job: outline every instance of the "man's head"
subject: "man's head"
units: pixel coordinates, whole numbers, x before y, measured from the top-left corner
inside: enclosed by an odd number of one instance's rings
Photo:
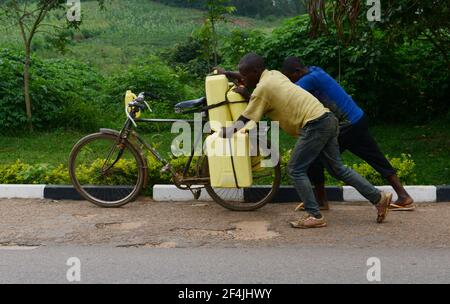
[[[262,74],[266,68],[264,59],[260,56],[254,53],[250,53],[242,58],[239,64],[239,71],[243,78],[245,85],[248,89],[255,89],[260,80]]]
[[[295,83],[299,81],[304,75],[308,73],[308,69],[307,68],[298,57],[287,57],[283,64],[282,71],[284,75],[288,77],[291,81]]]

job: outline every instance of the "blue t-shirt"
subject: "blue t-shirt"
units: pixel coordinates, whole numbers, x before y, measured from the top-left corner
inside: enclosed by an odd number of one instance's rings
[[[309,67],[309,73],[303,76],[296,84],[312,94],[337,116],[341,124],[354,124],[361,120],[364,115],[364,112],[337,82],[337,81],[328,74],[321,68],[313,66],[314,67]]]

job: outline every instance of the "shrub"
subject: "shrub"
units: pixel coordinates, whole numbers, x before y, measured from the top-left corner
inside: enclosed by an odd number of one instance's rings
[[[100,125],[99,119],[101,111],[98,100],[101,99],[102,85],[102,76],[86,65],[72,60],[41,60],[33,56],[31,66],[31,82],[30,86],[32,107],[33,123],[36,129],[47,130],[58,128],[85,130],[92,130]],[[24,129],[27,121],[23,94],[23,53],[2,48],[0,52],[0,130],[9,131],[13,129]]]
[[[224,59],[224,66],[233,70],[237,68],[235,67],[242,57],[248,53],[254,52],[255,53],[260,53],[263,49],[266,37],[262,32],[255,30],[248,30],[234,29],[229,35],[224,38],[221,49],[222,56]]]
[[[401,157],[391,158],[387,156],[388,159],[396,171],[398,176],[403,184],[408,185],[414,184],[417,181],[415,171],[416,164],[410,155],[402,154]],[[355,164],[351,165],[350,167],[357,172],[375,186],[379,186],[386,185],[386,180],[374,169],[371,166],[364,162],[365,163]],[[281,161],[282,167],[285,169],[290,159],[291,151],[287,151],[282,154]],[[344,185],[342,182],[334,180],[326,171],[326,176],[329,183]],[[291,184],[292,182],[286,172],[284,172],[283,179],[283,184]]]
[[[18,160],[13,165],[0,165],[0,184],[42,184],[67,185],[71,183],[67,166],[63,164],[55,167],[47,164],[41,164],[31,165]],[[133,183],[135,179],[137,170],[135,162],[130,160],[120,160],[114,167],[116,173],[107,180],[102,179],[102,183],[113,185]],[[171,173],[161,173],[162,165],[150,155],[147,159],[148,163],[148,187],[151,188],[156,184],[168,184],[173,183]],[[100,171],[103,165],[103,160],[99,159],[87,165],[78,167],[77,172],[81,183],[96,184],[96,176],[95,171]],[[178,171],[183,170],[187,160],[184,156],[170,160],[171,165]],[[195,175],[195,160],[189,173]]]
[[[417,181],[415,171],[416,163],[411,159],[411,155],[402,154],[401,157],[393,158],[387,157],[390,162],[396,171],[399,178],[404,185],[409,185],[413,184]],[[353,169],[364,177],[370,182],[374,185],[380,186],[386,184],[386,180],[377,172],[371,166],[366,163],[362,163],[360,164],[356,164],[352,166]]]
[[[106,103],[118,103],[122,104],[126,90],[131,90],[136,93],[143,92],[150,92],[158,96],[160,101],[157,106],[161,104],[165,104],[172,105],[187,98],[192,97],[195,91],[191,89],[183,83],[184,78],[183,74],[175,71],[169,67],[157,57],[152,56],[141,60],[139,64],[132,65],[124,71],[121,71],[109,78],[106,90],[107,98]]]

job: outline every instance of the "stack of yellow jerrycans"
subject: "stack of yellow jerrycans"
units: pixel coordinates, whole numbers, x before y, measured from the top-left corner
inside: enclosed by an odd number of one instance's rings
[[[242,96],[233,90],[233,84],[230,84],[226,76],[222,75],[214,75],[206,78],[206,94],[208,106],[213,106],[219,104],[224,104],[209,110],[209,119],[211,124],[211,128],[214,133],[206,139],[206,149],[208,157],[211,182],[212,187],[217,188],[246,188],[251,186],[253,182],[252,165],[250,154],[250,150],[249,135],[245,132],[237,132],[232,139],[225,139],[220,137],[220,131],[222,127],[230,126],[239,118],[246,108],[247,104]]]

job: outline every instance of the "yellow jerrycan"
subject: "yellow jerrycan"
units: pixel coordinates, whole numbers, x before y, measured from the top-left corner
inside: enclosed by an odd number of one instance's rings
[[[230,90],[228,91],[227,96],[229,102],[230,102],[229,106],[231,115],[233,121],[237,121],[242,114],[246,109],[248,105],[248,104],[245,99],[241,94],[235,92],[234,89],[237,87],[232,85]]]
[[[225,139],[220,137],[218,132],[217,132],[207,138],[205,142],[206,146],[210,172],[211,186],[214,188],[246,188],[251,187],[253,183],[252,166],[251,159],[249,156],[250,152],[249,145],[249,134],[237,132],[232,139]]]
[[[224,75],[215,75],[206,77],[205,86],[207,102],[208,106],[212,106],[226,101],[226,95],[228,91],[229,87],[229,83],[227,77]],[[226,126],[227,122],[232,121],[232,119],[228,105],[225,105],[209,110],[209,118],[211,125],[211,129],[214,131],[220,131],[221,128]]]
[[[227,95],[231,114],[233,119],[233,121],[237,121],[242,114],[246,109],[249,103],[245,102],[242,102],[246,100],[242,95],[234,91],[236,87],[232,82],[230,85],[231,88]],[[252,171],[257,171],[261,169],[261,156],[251,156]],[[257,124],[253,121],[248,122],[243,130],[243,132],[252,130],[257,127]]]
[[[125,98],[125,109],[127,109],[129,113],[132,110],[128,108],[128,104],[137,98],[137,96],[130,90],[129,89],[126,93]],[[136,118],[140,118],[141,114],[141,112],[139,112],[136,114]]]

